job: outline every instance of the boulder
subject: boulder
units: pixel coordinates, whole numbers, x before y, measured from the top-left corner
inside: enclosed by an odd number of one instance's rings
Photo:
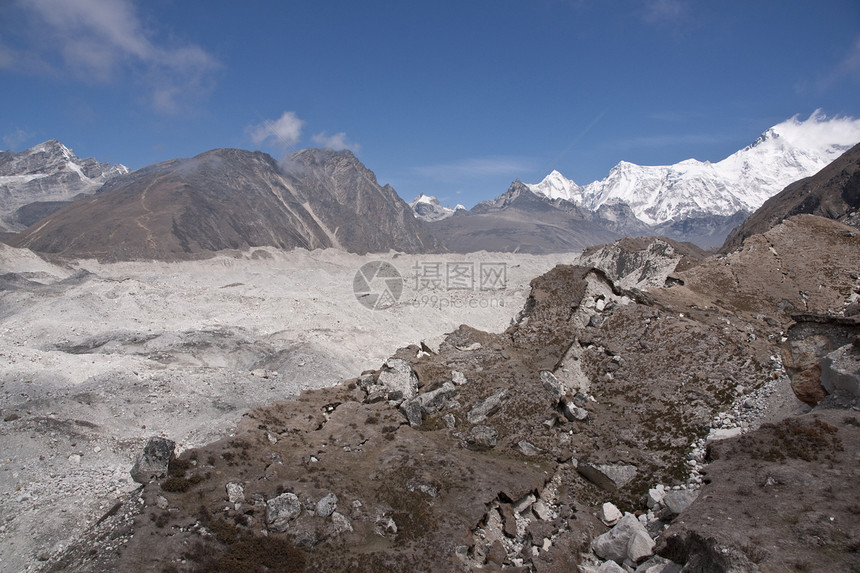
[[[578,465],[577,470],[581,475],[602,489],[609,491],[614,491],[622,487],[634,479],[636,475],[637,470],[635,466],[623,464],[593,464],[588,462],[580,461]]]
[[[503,404],[509,397],[509,390],[502,388],[497,390],[486,398],[476,403],[467,416],[469,424],[478,424],[499,410]]]
[[[445,382],[441,387],[429,392],[420,395],[415,398],[424,414],[434,414],[449,406],[450,402],[458,392],[456,387],[453,382]]]
[[[706,438],[706,442],[710,442],[733,438],[740,436],[742,433],[741,427],[736,427],[732,428],[727,428],[711,429]]]
[[[496,446],[498,433],[492,426],[479,425],[473,427],[466,436],[465,440],[467,448],[478,451],[488,450]]]
[[[266,522],[269,529],[276,532],[282,532],[287,530],[291,522],[299,516],[302,510],[301,502],[296,494],[287,492],[267,501],[266,516]]]
[[[564,386],[552,372],[544,370],[540,372],[540,379],[543,386],[546,389],[550,396],[551,401],[554,405],[563,400],[566,394],[566,390]]]
[[[650,509],[654,507],[657,504],[662,502],[664,498],[666,493],[663,485],[658,485],[654,488],[649,489],[646,498],[646,506]]]
[[[423,417],[421,405],[416,399],[403,401],[400,405],[399,408],[406,417],[411,427],[420,427],[423,422]]]
[[[612,502],[605,502],[598,511],[598,518],[607,525],[613,525],[619,521],[623,516],[619,509]]]
[[[133,479],[136,483],[146,484],[156,479],[159,479],[167,475],[169,463],[173,460],[174,454],[175,442],[171,440],[161,437],[151,437],[141,453],[136,460],[130,472]]]
[[[596,570],[596,573],[626,573],[625,569],[613,561],[609,560],[600,565]]]
[[[847,394],[856,398],[860,396],[860,351],[853,343],[841,347],[822,358],[821,363],[821,385],[830,393],[838,392]]]
[[[324,517],[328,517],[332,515],[337,507],[338,497],[333,493],[329,493],[317,502],[315,509],[316,516]]]
[[[620,564],[626,559],[631,558],[628,549],[631,541],[637,533],[642,534],[650,540],[649,536],[645,527],[633,514],[627,513],[610,531],[599,536],[592,541],[592,549],[597,556],[603,559],[615,561]],[[634,551],[640,560],[646,557],[641,555],[644,540],[640,534],[635,543]],[[653,541],[650,546],[653,550]]]
[[[409,400],[415,397],[418,391],[418,377],[407,360],[396,358],[391,358],[386,361],[384,368],[377,379],[378,384],[384,387],[387,394],[388,399],[399,403],[404,400]]]
[[[793,392],[798,399],[811,406],[814,406],[828,394],[827,390],[822,386],[821,379],[821,364],[814,364],[808,368],[793,375],[790,384]]]
[[[646,530],[636,530],[630,538],[627,545],[627,558],[636,563],[644,560],[653,555],[655,544]]]
[[[245,502],[245,489],[242,484],[236,483],[231,482],[226,484],[226,489],[228,501],[233,504]]]
[[[456,385],[463,385],[467,383],[467,380],[464,374],[454,369],[451,373],[452,382]]]
[[[572,401],[565,403],[563,412],[565,417],[570,421],[585,421],[588,417],[588,411],[578,406]]]
[[[688,508],[695,500],[698,496],[698,490],[673,490],[666,493],[661,503],[665,508],[665,516],[671,517],[679,514]]]

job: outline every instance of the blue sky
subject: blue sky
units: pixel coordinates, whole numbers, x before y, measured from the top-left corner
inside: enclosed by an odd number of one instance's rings
[[[444,204],[472,204],[502,194],[515,178],[535,183],[554,168],[581,184],[602,178],[621,159],[641,164],[669,164],[688,158],[717,161],[752,142],[765,129],[797,114],[804,118],[820,107],[826,115],[860,117],[860,3],[855,0],[707,2],[679,0],[525,0],[404,2],[367,0],[298,2],[150,0],[3,0],[0,6],[0,149],[20,150],[50,138],[57,138],[80,155],[136,168],[175,157],[188,157],[219,146],[263,150],[277,157],[304,147],[350,148],[385,183],[390,183],[407,202],[421,192],[438,196]]]

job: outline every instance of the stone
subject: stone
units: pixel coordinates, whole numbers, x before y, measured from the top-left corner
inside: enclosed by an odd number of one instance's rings
[[[411,427],[420,427],[423,422],[423,417],[421,405],[416,399],[402,401],[399,408],[405,416]]]
[[[269,529],[276,532],[282,532],[287,530],[291,522],[295,520],[300,514],[302,510],[301,502],[296,494],[287,492],[267,501],[266,506],[266,522]]]
[[[529,493],[519,500],[514,503],[512,507],[515,513],[521,514],[530,507],[535,502],[537,498],[534,494]]]
[[[580,461],[576,470],[584,477],[599,487],[607,491],[614,491],[622,487],[634,479],[636,475],[637,470],[635,466],[623,464],[593,464],[588,462]]]
[[[649,489],[646,498],[646,504],[649,509],[654,507],[656,504],[661,503],[665,495],[665,488],[661,485],[659,485],[654,488]]]
[[[138,483],[146,484],[156,479],[164,478],[167,474],[168,466],[174,457],[175,442],[162,437],[155,436],[149,439],[144,449],[137,458],[130,472],[133,480]]]
[[[695,500],[698,496],[698,490],[673,490],[666,493],[661,503],[665,509],[665,513],[669,516],[674,516],[679,514],[689,507]]]
[[[470,424],[477,424],[481,422],[498,411],[509,396],[509,391],[503,388],[497,390],[486,398],[476,403],[467,415],[467,419]]]
[[[80,465],[82,458],[83,457],[79,454],[73,454],[68,457],[69,462],[73,465]]]
[[[588,415],[588,411],[578,406],[572,401],[565,403],[563,412],[565,417],[570,421],[583,421],[587,419]]]
[[[162,496],[163,495],[158,495],[156,499],[156,506],[162,510],[166,510],[169,506],[169,502],[166,497]]]
[[[539,454],[541,451],[529,442],[525,440],[521,440],[515,445],[514,449],[518,451],[524,455],[531,457]]]
[[[547,521],[551,520],[553,516],[551,511],[547,505],[543,500],[537,499],[532,506],[532,510],[536,517],[541,520]]]
[[[638,530],[633,533],[628,542],[627,547],[627,558],[636,563],[643,561],[653,554],[655,543],[647,532],[648,531]]]
[[[419,404],[424,414],[434,414],[447,407],[450,402],[458,392],[456,387],[453,382],[445,382],[440,388],[420,395],[415,399]]]
[[[550,395],[550,398],[553,404],[557,404],[565,398],[566,390],[563,384],[552,372],[544,370],[540,372],[540,379],[543,386]]]
[[[496,446],[498,433],[492,426],[479,425],[473,427],[466,436],[465,440],[467,448],[478,451],[488,450]]]
[[[414,398],[418,392],[418,380],[417,375],[412,368],[410,363],[403,359],[393,358],[389,358],[386,362],[383,370],[379,375],[377,382],[384,387],[387,395],[387,399],[397,402]]]
[[[797,398],[810,406],[814,406],[828,394],[827,390],[822,386],[821,379],[821,364],[815,364],[810,367],[793,375],[790,383],[792,390]]]
[[[495,540],[491,545],[487,554],[487,559],[488,561],[497,565],[502,565],[507,558],[507,553],[501,541]]]
[[[463,385],[467,383],[467,380],[464,374],[456,370],[451,371],[452,382],[456,385]]]
[[[654,555],[643,562],[636,568],[635,573],[681,573],[683,567],[665,558],[658,555]]]
[[[634,514],[627,513],[621,519],[610,531],[595,538],[592,542],[592,549],[597,556],[603,559],[615,561],[617,563],[622,563],[628,556],[628,544],[635,533],[640,532],[647,536],[649,536],[645,527]]]
[[[342,533],[349,532],[353,531],[353,527],[349,518],[345,515],[341,513],[334,511],[331,516],[335,531],[338,533]]]
[[[706,438],[706,442],[711,442],[723,440],[737,437],[742,434],[742,429],[738,426],[733,428],[720,428],[711,430]]]
[[[619,521],[623,516],[619,509],[612,502],[605,502],[598,511],[598,518],[604,523],[608,525],[613,525]]]
[[[600,565],[596,570],[597,573],[626,573],[625,569],[613,561],[609,560]]]
[[[860,352],[852,343],[841,347],[827,355],[821,361],[821,385],[830,393],[840,392],[855,397],[860,397]]]
[[[605,317],[599,314],[594,314],[589,318],[588,326],[596,328],[602,327],[605,321]]]
[[[517,523],[513,508],[510,504],[504,503],[499,505],[499,512],[501,516],[503,525],[503,531],[504,535],[510,538],[517,538]]]
[[[227,493],[228,501],[233,504],[245,502],[245,487],[241,484],[231,482],[226,484],[225,488]]]
[[[337,507],[338,497],[333,493],[329,493],[317,502],[315,510],[316,515],[323,517],[327,517],[331,516]]]

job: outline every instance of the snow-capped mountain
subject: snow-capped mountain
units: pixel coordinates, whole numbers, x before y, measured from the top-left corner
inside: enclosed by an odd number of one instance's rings
[[[88,195],[96,192],[106,181],[130,171],[124,166],[101,163],[92,158],[80,159],[72,151],[54,138],[19,153],[8,151],[0,152],[0,230],[19,231],[26,227],[34,215],[28,212],[20,213],[21,209],[31,205],[40,205],[37,209],[32,208],[28,210],[41,213],[47,204],[57,205],[69,201],[81,194]]]
[[[459,204],[454,208],[442,206],[436,197],[426,195],[422,193],[409,204],[416,218],[426,221],[436,221],[444,219],[451,216],[458,210],[465,210],[464,206]]]
[[[581,187],[555,170],[539,183],[528,186],[531,191],[551,199],[564,199],[594,211],[603,204],[627,203],[641,221],[653,225],[694,217],[714,215],[729,216],[741,211],[752,212],[792,182],[813,175],[860,141],[860,121],[849,118],[828,118],[818,110],[805,121],[799,120],[796,116],[767,130],[751,145],[716,163],[691,159],[670,166],[642,166],[622,161],[613,168],[605,179]]]

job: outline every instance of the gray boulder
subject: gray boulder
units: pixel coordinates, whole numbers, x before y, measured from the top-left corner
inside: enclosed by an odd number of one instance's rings
[[[673,490],[666,493],[661,503],[665,508],[664,517],[672,517],[679,514],[688,508],[695,500],[698,496],[698,491],[686,490]]]
[[[622,487],[634,479],[637,472],[636,466],[621,464],[595,464],[580,461],[578,465],[577,470],[581,475],[602,489],[609,491],[614,491]]]
[[[481,451],[490,449],[496,446],[498,433],[492,426],[479,425],[473,427],[465,437],[466,445],[469,449]]]
[[[287,492],[267,501],[266,516],[267,527],[271,530],[277,532],[282,532],[287,530],[291,522],[299,516],[302,510],[301,502],[295,494]]]
[[[540,379],[543,386],[550,395],[551,400],[553,404],[557,404],[565,398],[566,390],[562,382],[550,371],[540,371]]]
[[[457,393],[457,389],[453,382],[445,382],[440,388],[420,395],[415,399],[420,406],[423,414],[434,414],[447,407]]]
[[[842,392],[854,397],[860,397],[860,349],[854,344],[849,344],[839,348],[825,356],[821,361],[821,385],[830,393]]]
[[[592,549],[597,556],[603,559],[615,561],[620,564],[626,559],[630,559],[635,562],[644,559],[652,554],[654,545],[643,524],[632,514],[627,513],[609,532],[600,535],[592,541]],[[650,549],[644,554],[648,545],[643,538],[647,538],[650,543]]]
[[[403,401],[400,405],[399,408],[406,417],[411,427],[421,427],[423,420],[422,409],[420,403],[415,399]]]
[[[398,402],[405,400],[409,400],[415,397],[418,391],[418,380],[417,375],[412,368],[410,363],[404,359],[390,358],[385,362],[385,367],[378,377],[377,383],[385,388],[388,399]]]
[[[337,507],[338,497],[333,493],[329,493],[317,502],[315,512],[319,517],[327,517],[333,514]]]
[[[475,404],[471,411],[467,415],[468,422],[471,424],[476,424],[481,422],[499,410],[503,404],[509,397],[509,391],[503,388],[497,390],[491,395]]]
[[[156,479],[164,478],[167,475],[169,463],[174,459],[174,454],[175,442],[161,437],[151,437],[141,453],[136,460],[130,472],[133,479],[136,483],[146,484]]]

